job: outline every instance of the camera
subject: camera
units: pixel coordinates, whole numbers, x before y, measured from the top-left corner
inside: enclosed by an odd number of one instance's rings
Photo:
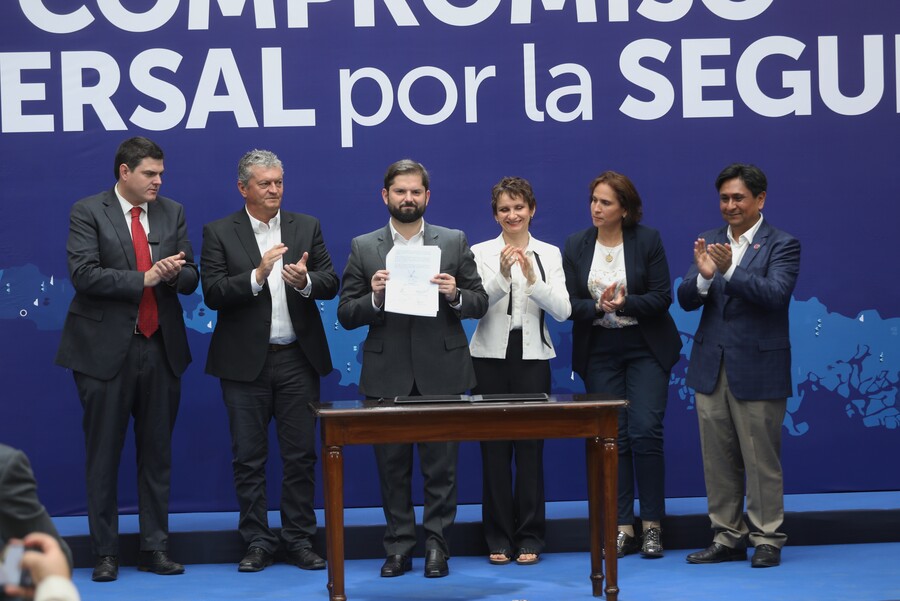
[[[4,546],[2,540],[0,540],[0,580],[0,590],[2,590],[2,586],[6,584],[13,584],[24,588],[29,587],[33,587],[33,583],[30,573],[21,567],[21,561],[26,550],[24,546],[21,542],[8,544]]]

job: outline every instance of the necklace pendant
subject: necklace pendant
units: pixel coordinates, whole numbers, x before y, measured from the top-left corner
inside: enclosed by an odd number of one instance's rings
[[[608,253],[605,258],[605,259],[607,263],[611,263],[613,261],[613,257],[611,253]]]

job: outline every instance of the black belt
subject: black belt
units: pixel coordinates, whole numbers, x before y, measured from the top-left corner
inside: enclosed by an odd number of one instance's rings
[[[268,346],[268,352],[276,352],[293,348],[297,347],[298,343],[296,341],[286,344],[278,344],[270,343]]]

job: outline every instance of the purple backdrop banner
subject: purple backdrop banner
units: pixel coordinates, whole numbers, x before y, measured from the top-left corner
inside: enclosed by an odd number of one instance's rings
[[[146,134],[166,150],[163,194],[184,203],[193,247],[199,255],[202,225],[242,206],[236,187],[236,161],[249,148],[271,148],[285,163],[285,208],[318,216],[337,270],[346,263],[351,237],[381,227],[388,218],[379,194],[385,166],[407,156],[423,162],[432,173],[432,197],[426,220],[465,230],[472,244],[498,235],[490,210],[490,188],[502,175],[522,175],[533,183],[539,207],[531,230],[537,238],[562,246],[567,235],[590,225],[587,183],[604,169],[615,169],[633,178],[644,200],[646,224],[662,231],[673,279],[681,278],[691,262],[691,244],[698,233],[721,223],[713,180],[723,165],[736,161],[757,163],[770,177],[765,219],[800,238],[803,246],[801,273],[791,309],[794,389],[783,428],[786,491],[900,490],[900,471],[888,468],[900,445],[898,305],[896,231],[900,121],[900,4],[823,0],[5,0],[0,7],[0,186],[4,199],[0,235],[0,441],[23,448],[32,457],[46,505],[56,514],[84,512],[82,412],[71,375],[52,362],[72,291],[65,256],[69,206],[78,199],[113,186],[114,148],[126,137]],[[198,293],[183,300],[194,362],[185,375],[174,445],[172,511],[235,510],[227,421],[217,381],[202,372],[215,316]],[[672,308],[686,347],[672,378],[666,425],[669,496],[704,495],[693,395],[683,382],[698,316]],[[362,331],[345,331],[336,323],[336,301],[320,303],[336,369],[322,384],[325,398],[356,398]],[[554,440],[546,452],[548,499],[585,498],[582,443]],[[348,451],[347,505],[378,505],[377,477],[370,448]],[[582,390],[570,367],[570,326],[553,323],[555,391]],[[476,444],[461,449],[460,501],[480,501],[480,466]],[[124,510],[135,507],[133,442],[127,441],[119,497]],[[277,504],[279,463],[273,451],[269,497]]]

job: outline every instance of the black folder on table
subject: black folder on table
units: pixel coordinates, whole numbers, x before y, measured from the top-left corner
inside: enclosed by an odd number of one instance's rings
[[[431,403],[451,403],[468,402],[472,403],[483,402],[495,402],[499,403],[508,402],[544,402],[549,401],[549,395],[545,393],[505,393],[503,394],[465,395],[434,395],[400,396],[394,397],[394,402],[398,404]]]

